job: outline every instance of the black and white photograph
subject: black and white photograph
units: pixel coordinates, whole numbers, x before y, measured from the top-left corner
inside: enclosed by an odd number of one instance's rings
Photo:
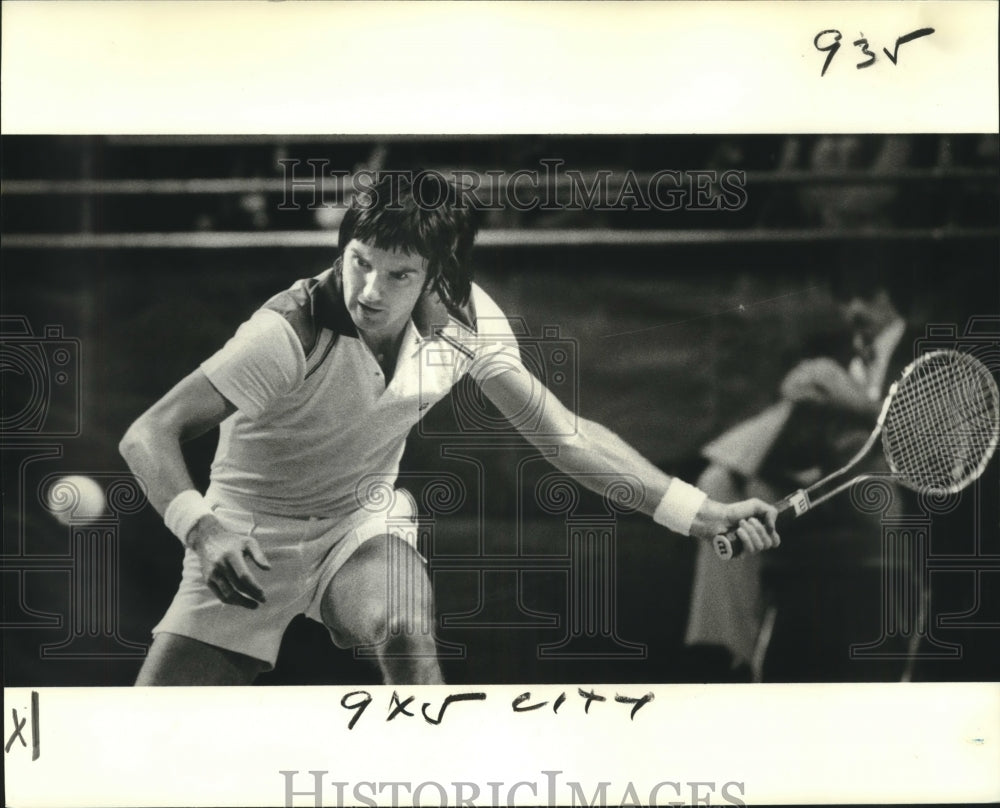
[[[2,208],[3,673],[5,757],[41,762],[56,733],[42,732],[64,688],[140,714],[232,716],[233,735],[271,732],[287,694],[292,715],[324,714],[326,758],[234,764],[272,784],[258,799],[270,805],[756,804],[774,802],[922,801],[909,794],[754,789],[754,768],[670,770],[657,779],[620,744],[607,771],[564,770],[528,755],[553,730],[570,751],[594,730],[656,738],[656,723],[690,694],[709,699],[709,728],[663,748],[685,762],[726,727],[729,699],[842,700],[862,718],[869,694],[954,693],[957,706],[998,678],[1000,491],[1000,136],[994,131],[734,128],[717,132],[434,132],[432,108],[427,131],[244,132],[8,131],[0,141]],[[915,27],[907,19],[891,41],[818,26],[802,47],[811,79],[830,83],[902,69],[948,37],[942,21]],[[498,713],[507,777],[421,775],[417,757],[362,771],[337,771],[333,753],[398,730],[399,745],[483,744]],[[151,790],[108,791],[22,804],[160,804]],[[247,804],[221,780],[192,790],[191,804]],[[181,737],[166,725],[134,733],[166,755]],[[997,741],[995,716],[964,741],[976,756]],[[966,803],[996,798],[996,782],[981,787]]]

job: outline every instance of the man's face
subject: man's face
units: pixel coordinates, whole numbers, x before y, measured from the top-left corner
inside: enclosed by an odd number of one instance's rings
[[[371,339],[390,339],[398,336],[406,325],[422,292],[427,274],[427,260],[420,255],[383,250],[352,238],[344,251],[343,269],[344,298],[349,313],[360,332]]]
[[[879,289],[870,297],[855,295],[849,300],[842,304],[842,313],[847,323],[855,336],[855,341],[865,345],[870,345],[876,336],[899,316],[887,292],[883,289]]]

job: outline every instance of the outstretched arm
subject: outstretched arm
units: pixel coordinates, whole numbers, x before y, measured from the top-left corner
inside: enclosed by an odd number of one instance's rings
[[[616,435],[601,425],[575,416],[521,364],[511,362],[510,369],[481,382],[482,390],[501,412],[516,424],[525,420],[517,417],[527,411],[541,412],[540,421],[533,421],[531,429],[521,429],[522,434],[535,445],[557,443],[559,454],[549,459],[555,466],[597,493],[604,493],[611,482],[627,474],[640,480],[642,487],[639,509],[663,523],[664,507],[677,500],[677,491],[687,485],[664,473]],[[698,538],[710,539],[735,529],[747,551],[754,552],[776,546],[780,540],[775,529],[776,510],[771,505],[755,499],[725,505],[706,498],[694,514],[687,533]],[[677,485],[672,496],[667,496],[672,484]]]
[[[181,444],[208,431],[234,412],[234,406],[215,389],[201,370],[196,370],[180,382],[132,424],[120,442],[119,450],[133,472],[145,485],[149,502],[165,518],[168,507],[180,495],[197,497],[191,477],[183,458]],[[206,510],[179,538],[198,553],[207,584],[223,602],[254,608],[264,599],[263,591],[246,562],[247,555],[262,569],[270,566],[255,539],[228,533],[214,515]]]

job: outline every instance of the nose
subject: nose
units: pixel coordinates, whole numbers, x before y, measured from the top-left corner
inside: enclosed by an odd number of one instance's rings
[[[380,303],[382,299],[382,283],[377,272],[373,271],[368,273],[363,289],[362,297],[364,301],[369,304],[375,305]]]

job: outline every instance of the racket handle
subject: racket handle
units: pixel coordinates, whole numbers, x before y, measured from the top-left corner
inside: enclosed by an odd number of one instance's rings
[[[742,541],[738,536],[735,530],[723,535],[716,536],[712,541],[714,550],[720,559],[727,561],[740,556],[744,551],[744,546]],[[801,506],[805,492],[799,491],[774,504],[778,510],[777,523],[779,527],[784,522],[790,521],[797,516],[809,509],[807,497],[805,500],[806,504]]]
[[[716,536],[712,541],[717,556],[724,561],[728,561],[741,555],[744,551],[743,543],[736,534],[735,530],[723,535]]]

